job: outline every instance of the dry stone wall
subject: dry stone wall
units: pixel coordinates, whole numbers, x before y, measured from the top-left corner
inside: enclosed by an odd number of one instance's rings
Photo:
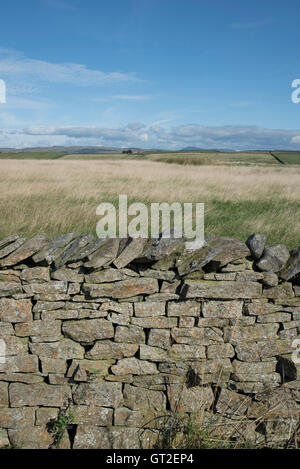
[[[245,244],[234,239],[210,237],[200,249],[186,251],[184,239],[96,239],[90,234],[69,233],[50,240],[43,234],[29,240],[13,235],[0,241],[0,339],[5,345],[5,357],[0,357],[0,447],[47,448],[58,446],[65,448],[150,448],[158,442],[162,426],[170,416],[201,415],[203,424],[215,425],[215,431],[236,439],[236,432],[253,441],[263,441],[266,446],[282,437],[289,428],[289,436],[299,429],[300,391],[299,378],[299,365],[292,360],[293,342],[300,333],[300,249],[289,251],[282,245],[266,247],[264,235],[251,235]],[[62,439],[56,425],[63,417],[68,424]]]

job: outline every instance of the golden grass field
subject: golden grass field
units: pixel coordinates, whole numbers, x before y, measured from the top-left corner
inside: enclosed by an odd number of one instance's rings
[[[16,232],[27,237],[44,231],[50,236],[70,231],[87,232],[95,232],[96,224],[99,219],[95,212],[98,204],[105,201],[116,203],[120,194],[127,194],[129,202],[138,201],[147,203],[156,202],[205,202],[205,235],[212,234],[235,237],[244,241],[252,232],[264,232],[268,237],[268,244],[284,242],[289,248],[300,246],[300,167],[276,166],[263,167],[257,166],[199,166],[170,164],[145,160],[62,160],[6,160],[1,161],[0,237]]]

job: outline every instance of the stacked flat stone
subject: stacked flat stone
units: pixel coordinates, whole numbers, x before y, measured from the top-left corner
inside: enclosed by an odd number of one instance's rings
[[[248,439],[274,441],[274,433],[280,421],[280,435],[299,419],[300,401],[299,366],[292,360],[293,342],[300,333],[300,249],[289,251],[282,245],[266,247],[264,235],[254,234],[245,243],[229,238],[209,237],[201,248],[193,251],[185,250],[185,239],[97,239],[91,234],[69,233],[50,240],[40,234],[29,240],[13,235],[0,241],[0,339],[6,343],[5,363],[0,359],[0,447],[47,448],[53,445],[53,436],[48,426],[65,408],[71,408],[74,415],[72,429],[62,442],[63,448],[148,448],[154,445],[159,433],[158,422],[173,412],[189,415],[200,412],[206,421],[215,422],[233,436],[243,428]]]

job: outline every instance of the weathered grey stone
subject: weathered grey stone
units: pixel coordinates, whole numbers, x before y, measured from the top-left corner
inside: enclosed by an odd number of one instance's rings
[[[166,307],[164,303],[153,302],[143,302],[139,303],[134,304],[135,317],[149,317],[160,316],[165,315],[165,311]]]
[[[141,317],[137,318],[133,317],[131,319],[131,324],[136,325],[147,329],[152,328],[162,329],[166,329],[174,327],[177,327],[177,318],[166,317],[162,316],[158,316],[154,317]]]
[[[159,391],[149,390],[142,387],[138,387],[126,384],[125,384],[123,393],[124,395],[124,406],[125,406],[133,410],[141,409],[146,410],[151,409],[157,411],[166,411],[166,397],[164,393]]]
[[[56,359],[44,357],[42,358],[41,359],[41,368],[43,373],[59,373],[64,374],[66,371],[67,363],[66,365],[66,360],[62,358],[60,359]]]
[[[178,294],[166,293],[155,293],[157,294],[152,294],[148,296],[145,298],[146,302],[164,302],[174,300],[179,300],[179,296]]]
[[[106,382],[99,382],[97,383],[82,383],[77,387],[73,396],[74,402],[81,405],[91,405],[116,408],[123,404],[122,383]]]
[[[250,249],[252,255],[255,259],[259,259],[262,255],[265,247],[266,239],[266,235],[262,234],[255,233],[250,236],[249,237],[246,242],[247,247]]]
[[[177,317],[177,316],[181,317],[182,316],[192,316],[199,317],[200,315],[200,305],[198,302],[194,301],[186,301],[182,302],[169,302],[167,307],[168,311],[168,316],[173,316]]]
[[[8,398],[8,384],[4,382],[0,382],[0,407],[8,407],[9,403]]]
[[[265,279],[264,278],[264,273],[260,272],[248,271],[243,271],[245,272],[240,272],[236,273],[236,281],[239,282],[244,282],[242,281],[249,282],[253,282],[261,280]],[[215,273],[217,281],[218,280],[222,280],[221,278],[217,277],[219,275]]]
[[[17,336],[22,337],[26,337],[31,336],[31,340],[34,342],[54,342],[60,339],[61,333],[61,321],[52,320],[46,321],[40,320],[36,320],[26,323],[20,323],[15,325],[15,332]]]
[[[217,318],[205,317],[207,318],[199,318],[198,321],[198,327],[213,327],[222,328],[230,325],[230,321],[229,319]]]
[[[206,241],[203,247],[193,252],[189,256],[187,253],[183,253],[181,257],[177,260],[176,264],[179,274],[182,275],[198,270],[213,260],[219,263],[221,266],[226,265],[234,260],[246,257],[250,255],[250,251],[244,243],[230,238],[220,238],[212,237]]]
[[[109,268],[107,268],[102,270],[90,273],[91,274],[85,274],[85,281],[88,283],[101,283],[118,281],[127,279],[129,277],[121,271],[117,269]]]
[[[36,419],[35,424],[38,426],[45,426],[51,422],[52,421],[57,419],[59,410],[58,408],[45,408],[41,407],[43,408],[38,408],[36,411]]]
[[[95,284],[84,284],[83,288],[85,292],[89,294],[91,298],[100,297],[123,298],[128,298],[133,297],[137,295],[144,294],[149,294],[153,293],[158,292],[158,283],[156,279],[139,278],[132,278],[130,279],[116,282],[112,283],[108,283],[99,285]]]
[[[18,234],[14,234],[0,240],[0,249],[1,249],[17,240],[19,237],[19,235]]]
[[[13,335],[14,333],[14,329],[12,325],[13,324],[0,322],[0,337],[5,337],[9,335]]]
[[[28,385],[20,383],[12,383],[9,388],[9,396],[11,407],[37,406],[52,407],[64,407],[68,403],[68,399],[71,398],[71,391],[69,386],[53,386],[43,383]]]
[[[157,329],[153,328],[155,329],[150,329],[148,340],[148,346],[159,347],[164,349],[168,349],[170,345],[170,340],[171,334],[169,330],[165,329]]]
[[[223,342],[223,332],[219,329],[207,327],[203,328],[195,327],[193,328],[172,328],[171,333],[173,340],[178,343],[192,345],[209,345],[214,343]]]
[[[179,327],[194,327],[195,325],[195,319],[197,318],[187,316],[183,316],[179,318]]]
[[[7,429],[12,428],[10,429],[17,428],[22,428],[27,425],[34,425],[35,419],[35,408],[28,408],[0,408],[0,427]]]
[[[273,272],[264,272],[263,275],[262,283],[266,286],[269,287],[276,287],[278,284],[278,276]]]
[[[262,288],[260,284],[253,282],[241,282],[219,281],[200,281],[186,280],[183,286],[180,294],[182,298],[193,298],[197,297],[202,298],[231,299],[256,298],[260,298]]]
[[[140,448],[140,438],[139,440],[140,433],[139,429],[123,427],[111,427],[107,428],[84,425],[79,425],[76,434],[73,449],[116,449],[120,448],[127,449],[136,449]]]
[[[146,266],[140,266],[139,268],[139,272],[140,276],[145,277],[151,278],[155,278],[160,280],[164,280],[168,282],[172,282],[175,278],[175,272],[171,271],[164,271],[156,270],[149,268]]]
[[[114,265],[119,269],[124,267],[126,266],[135,259],[139,257],[143,252],[148,240],[144,238],[130,238],[125,247],[119,255],[114,261]]]
[[[0,282],[7,282],[11,283],[16,282],[20,282],[20,274],[18,271],[11,269],[6,269],[8,270],[4,270],[0,271]]]
[[[273,339],[277,337],[276,335],[279,329],[279,325],[275,323],[270,324],[256,324],[248,326],[240,326],[224,327],[224,338],[225,342],[229,342],[235,345],[239,344],[241,342],[252,342]]]
[[[133,314],[133,306],[132,304],[128,302],[124,302],[121,304],[117,302],[112,301],[110,302],[105,302],[100,306],[99,310],[102,311],[110,311],[118,313],[120,313],[132,316]]]
[[[84,357],[84,348],[79,344],[69,339],[64,339],[60,341],[52,343],[32,343],[28,345],[32,354],[42,357],[58,359],[62,358],[67,360],[76,358],[80,359]]]
[[[111,371],[116,375],[126,375],[130,374],[139,375],[146,375],[158,373],[158,371],[155,364],[150,362],[143,359],[140,360],[136,358],[132,357],[130,358],[126,358],[119,360],[117,364],[111,367]]]
[[[99,268],[112,262],[116,257],[118,253],[119,245],[119,239],[112,239],[106,238],[98,249],[88,256],[89,261],[85,262],[85,267],[90,268],[95,268],[93,269]]]
[[[52,442],[53,436],[49,433],[45,427],[41,426],[29,426],[29,425],[22,428],[16,428],[8,430],[9,439],[12,446],[17,448],[36,449],[48,449]]]
[[[26,299],[24,300],[0,299],[0,320],[4,322],[11,322],[15,323],[32,321],[31,305],[31,301]]]
[[[249,315],[259,316],[267,314],[269,314],[280,311],[280,307],[277,305],[272,304],[274,303],[268,303],[266,299],[261,299],[263,300],[254,300],[250,303],[246,304],[246,309]]]
[[[58,269],[51,273],[51,278],[57,280],[71,282],[80,283],[84,281],[84,275],[81,273],[79,273],[79,269],[61,268],[62,269]]]
[[[180,286],[181,282],[180,280],[176,280],[172,282],[167,281],[163,281],[161,286],[160,291],[162,293],[166,293],[175,294],[178,290],[179,286]]]
[[[208,359],[227,358],[232,358],[235,354],[234,350],[231,344],[227,343],[225,344],[208,345],[207,350],[207,357]]]
[[[233,368],[233,374],[232,376],[235,381],[254,382],[280,382],[280,375],[277,373],[275,373],[276,367],[276,361],[256,363],[250,362],[242,362],[235,359],[232,364]]]
[[[5,362],[0,364],[0,372],[7,373],[22,373],[20,372],[29,373],[38,373],[38,360],[36,356],[30,355],[17,355],[15,356],[7,356]]]
[[[148,240],[147,245],[142,253],[139,258],[134,260],[139,263],[145,262],[158,261],[164,258],[170,256],[174,252],[181,248],[185,242],[184,238],[178,238],[174,237],[172,231],[169,237],[167,233],[160,233],[159,237],[152,239]]]
[[[19,238],[19,237],[12,243],[7,244],[9,245],[3,246],[0,250],[0,259],[5,257],[7,256],[18,249],[19,248],[26,242],[26,238]]]
[[[175,344],[174,343],[169,350],[169,357],[170,361],[187,360],[196,360],[201,358],[205,358],[206,355],[205,350],[205,346],[197,345]]]
[[[50,281],[49,268],[45,267],[36,267],[32,268],[28,268],[21,271],[21,275],[20,276],[21,280],[28,283],[32,282],[33,283],[39,283],[46,282]]]
[[[277,313],[267,314],[268,315],[257,316],[257,323],[270,323],[274,322],[281,323],[287,322],[292,320],[291,314],[290,313],[278,312]]]
[[[55,265],[56,269],[58,269],[68,262],[77,261],[77,256],[80,257],[80,253],[82,249],[92,241],[96,239],[90,234],[83,234],[64,249],[55,261]]]
[[[210,408],[214,400],[214,396],[211,388],[201,387],[196,387],[188,388],[179,384],[173,384],[168,386],[168,398],[170,403],[170,407],[172,412],[198,412],[202,410]]]
[[[110,313],[107,315],[107,319],[114,324],[125,326],[130,324],[130,316],[125,314],[114,313]]]
[[[291,298],[295,295],[294,294],[293,288],[291,283],[286,283],[282,284],[277,286],[278,287],[264,288],[263,292],[263,296],[266,298],[273,299],[282,299]]]
[[[8,297],[13,295],[16,294],[22,293],[22,288],[20,283],[14,282],[5,282],[1,281],[0,284],[0,296],[4,297]]]
[[[262,271],[275,272],[279,272],[285,265],[289,259],[290,255],[286,247],[282,244],[278,244],[270,247],[265,248],[262,256],[256,265]]]
[[[97,341],[92,348],[86,354],[86,358],[91,359],[120,359],[126,357],[134,356],[138,349],[138,344],[125,344],[117,343],[107,340],[103,340],[101,341]]]
[[[291,256],[288,261],[285,267],[280,271],[279,276],[286,281],[291,279],[297,275],[300,271],[300,249],[291,252]]]
[[[6,257],[0,261],[0,266],[11,266],[17,264],[26,259],[30,257],[38,251],[47,244],[47,238],[45,234],[40,234],[22,244],[19,248]]]
[[[112,338],[114,335],[114,329],[112,323],[104,319],[92,319],[88,320],[75,320],[69,321],[63,324],[62,329],[64,335],[78,342],[87,342],[85,343],[94,342],[95,340]]]
[[[237,344],[235,348],[236,353],[239,360],[247,362],[263,361],[267,361],[279,355],[288,353],[292,351],[291,342],[286,340],[272,339],[267,341],[263,341],[244,343],[242,342]]]
[[[20,355],[26,353],[28,348],[27,342],[25,342],[17,337],[10,335],[1,339],[6,343],[5,355],[6,357],[11,356]]]
[[[115,359],[103,360],[89,360],[83,359],[85,360],[73,360],[69,368],[67,373],[67,377],[75,379],[74,378],[76,374],[76,382],[78,379],[77,373],[79,368],[82,373],[85,374],[86,379],[82,379],[78,381],[84,381],[90,380],[95,381],[102,381],[103,377],[108,375],[110,367],[115,364]]]
[[[37,263],[46,260],[49,265],[61,254],[63,248],[73,241],[74,239],[79,237],[79,233],[69,233],[64,235],[58,236],[49,241],[42,249],[33,256],[33,261]]]
[[[113,409],[91,405],[92,406],[80,405],[76,405],[72,410],[74,417],[74,424],[83,425],[107,426],[111,426],[113,422]]]
[[[145,333],[142,327],[134,326],[135,325],[131,325],[127,326],[118,326],[116,327],[115,336],[115,342],[124,343],[142,344],[145,343]]]
[[[248,408],[251,403],[251,397],[245,396],[229,390],[222,388],[216,405],[216,411],[221,414],[228,417],[242,416],[245,415]]]
[[[220,318],[237,318],[242,316],[243,305],[243,301],[204,301],[202,308],[202,312],[204,317],[213,318],[213,317]]]
[[[169,357],[167,351],[161,348],[147,345],[141,345],[140,348],[140,358],[143,360],[148,360],[156,362],[162,362],[169,361]]]
[[[48,295],[65,294],[67,291],[67,282],[63,281],[49,281],[51,282],[43,283],[32,283],[27,285],[23,285],[25,292],[31,295],[37,295],[41,294],[44,295]],[[54,301],[56,301],[56,298],[54,298]]]

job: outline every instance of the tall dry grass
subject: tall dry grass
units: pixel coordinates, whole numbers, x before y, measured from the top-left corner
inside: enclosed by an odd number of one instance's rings
[[[211,233],[244,239],[254,231],[265,232],[268,236],[268,243],[285,242],[290,248],[300,245],[300,168],[270,167],[200,166],[181,166],[149,161],[130,160],[100,161],[74,161],[52,160],[45,161],[29,160],[25,161],[3,160],[1,164],[0,185],[0,236],[3,237],[14,232],[28,236],[41,232],[47,232],[50,236],[74,230],[81,232],[94,231],[99,218],[95,213],[97,205],[104,201],[117,203],[119,194],[128,194],[129,202],[140,201],[149,204],[153,202],[205,202],[205,225],[206,235]]]

